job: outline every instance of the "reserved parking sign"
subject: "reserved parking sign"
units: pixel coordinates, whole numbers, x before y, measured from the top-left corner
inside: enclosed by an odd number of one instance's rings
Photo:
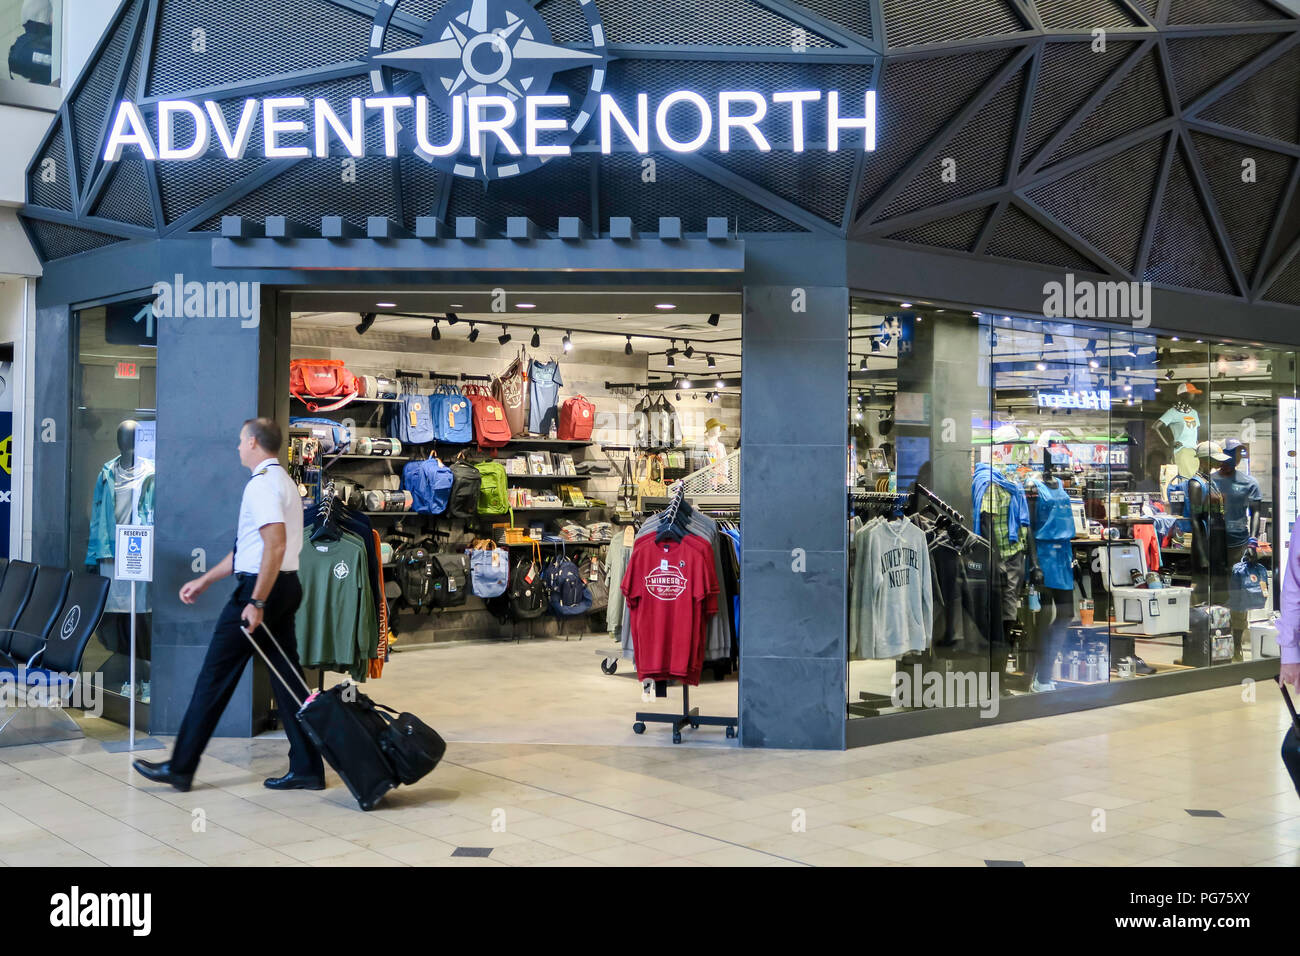
[[[153,526],[141,525],[116,525],[115,571],[115,579],[152,582],[153,555],[152,544]]]

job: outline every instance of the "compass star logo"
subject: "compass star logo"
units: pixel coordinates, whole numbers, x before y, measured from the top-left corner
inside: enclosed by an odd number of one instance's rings
[[[423,26],[419,45],[384,52],[385,40],[390,28],[399,25],[394,15],[401,10],[393,0],[381,6],[372,35],[372,85],[378,93],[392,91],[394,70],[418,74],[432,106],[447,116],[457,107],[456,98],[500,96],[516,101],[527,95],[548,92],[555,74],[580,69],[590,70],[586,96],[578,103],[571,102],[565,130],[556,137],[556,143],[571,145],[592,118],[604,82],[607,59],[603,27],[593,1],[579,0],[590,31],[590,43],[567,45],[555,42],[545,21],[528,0],[450,0]],[[503,155],[496,140],[484,133],[477,145],[478,157],[471,157],[468,146],[462,155],[448,160],[424,157],[458,175],[488,180],[516,175],[539,166],[548,158]]]

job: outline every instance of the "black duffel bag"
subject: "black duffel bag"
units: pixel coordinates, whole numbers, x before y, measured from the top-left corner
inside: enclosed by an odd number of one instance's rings
[[[379,746],[400,782],[407,785],[414,784],[436,768],[446,751],[446,743],[438,733],[413,714],[406,712],[400,713],[382,704],[373,704],[376,714],[385,721],[386,727],[378,737]]]

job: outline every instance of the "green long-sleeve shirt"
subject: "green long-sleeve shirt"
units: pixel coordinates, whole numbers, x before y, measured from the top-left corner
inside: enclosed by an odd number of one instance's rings
[[[355,535],[346,532],[339,540],[311,542],[308,528],[301,541],[299,575],[304,595],[295,620],[301,664],[311,667],[321,666],[347,672],[358,682],[366,679],[369,659],[374,655],[378,638],[378,622],[375,599],[369,581],[366,549]]]

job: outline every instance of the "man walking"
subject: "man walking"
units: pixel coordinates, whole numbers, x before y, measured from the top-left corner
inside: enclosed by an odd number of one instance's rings
[[[188,792],[200,757],[210,739],[253,651],[241,628],[252,633],[275,666],[289,681],[293,679],[289,669],[300,675],[294,620],[303,593],[297,575],[304,516],[297,488],[277,459],[283,439],[279,426],[269,418],[246,420],[240,432],[238,449],[241,463],[252,471],[241,500],[235,549],[213,568],[180,588],[180,599],[190,605],[213,583],[233,573],[239,583],[221,612],[169,762],[133,761],[134,768],[146,777]],[[264,781],[266,788],[321,790],[325,785],[321,754],[307,740],[294,716],[299,706],[277,679],[271,681],[283,727],[290,743],[290,769],[286,775]],[[272,647],[261,627],[264,621],[284,655]]]

